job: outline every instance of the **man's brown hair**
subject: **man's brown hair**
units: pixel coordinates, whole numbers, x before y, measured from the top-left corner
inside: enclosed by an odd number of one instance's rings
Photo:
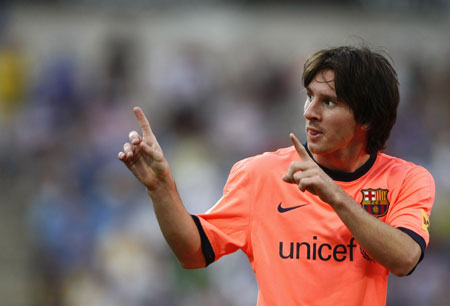
[[[335,75],[334,81],[337,98],[347,104],[353,112],[356,122],[369,126],[367,145],[366,149],[369,154],[373,154],[385,148],[385,144],[396,121],[399,98],[398,81],[396,72],[386,57],[365,47],[342,46],[335,48],[321,50],[310,56],[305,63],[303,75],[303,84],[306,88],[314,78],[318,72],[328,69],[333,70]]]

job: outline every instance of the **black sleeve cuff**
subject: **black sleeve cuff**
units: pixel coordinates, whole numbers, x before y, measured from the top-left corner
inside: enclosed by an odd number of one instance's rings
[[[421,249],[421,255],[419,260],[416,265],[407,275],[411,275],[416,268],[419,263],[421,262],[424,257],[425,252],[426,248],[426,243],[424,239],[419,235],[415,232],[409,229],[403,227],[399,227],[398,229],[410,236],[412,239],[418,243]]]
[[[215,254],[210,242],[208,238],[205,233],[198,216],[194,215],[191,215],[196,225],[200,235],[202,251],[205,259],[206,264],[205,267],[215,261]]]

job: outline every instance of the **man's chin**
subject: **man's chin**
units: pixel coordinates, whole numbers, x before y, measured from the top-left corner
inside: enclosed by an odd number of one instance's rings
[[[308,141],[307,146],[309,151],[313,154],[322,155],[327,153],[325,146],[322,145],[317,143],[312,142],[312,143]]]

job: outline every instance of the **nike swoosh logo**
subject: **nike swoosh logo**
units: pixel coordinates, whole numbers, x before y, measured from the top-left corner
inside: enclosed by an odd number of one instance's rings
[[[299,208],[310,204],[306,203],[308,204],[304,204],[288,207],[282,207],[282,202],[280,202],[278,206],[278,212],[282,213],[287,212],[294,209]]]

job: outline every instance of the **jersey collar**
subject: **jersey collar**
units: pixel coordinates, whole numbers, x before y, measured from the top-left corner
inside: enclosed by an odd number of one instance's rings
[[[376,161],[377,155],[376,153],[371,154],[369,158],[363,165],[353,172],[348,172],[336,170],[333,170],[321,165],[315,161],[325,173],[330,176],[333,180],[337,181],[350,182],[358,179],[368,172]],[[314,159],[311,153],[308,148],[307,143],[305,143],[304,146],[310,157]]]

